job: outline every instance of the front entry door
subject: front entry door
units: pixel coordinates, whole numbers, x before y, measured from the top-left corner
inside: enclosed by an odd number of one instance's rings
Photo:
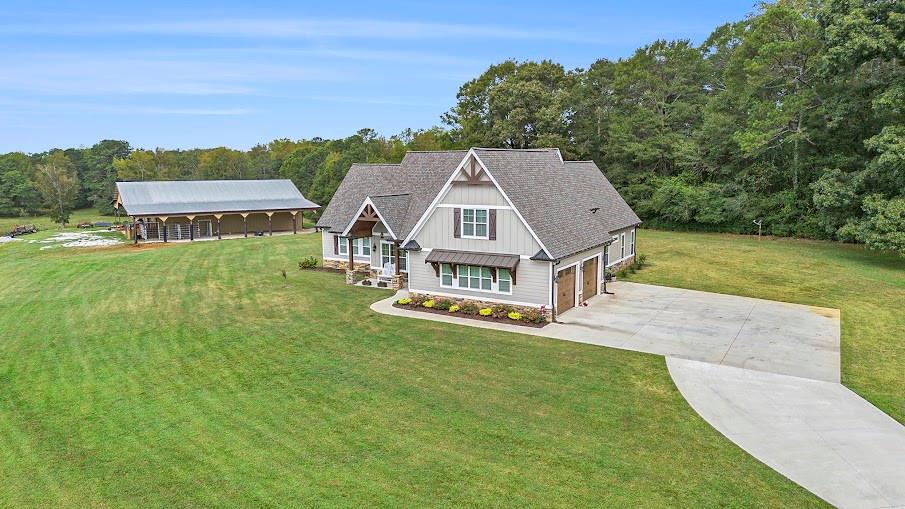
[[[562,270],[558,272],[557,295],[557,314],[561,313],[575,306],[575,287],[576,267],[574,266],[567,269]]]
[[[598,276],[597,278],[598,268],[598,257],[595,257],[582,263],[582,299],[586,301],[597,294]]]

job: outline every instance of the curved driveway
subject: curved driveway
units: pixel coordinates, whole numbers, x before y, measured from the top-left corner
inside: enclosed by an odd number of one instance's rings
[[[840,370],[838,310],[619,281],[610,286],[616,295],[595,296],[588,304],[562,314],[557,322],[539,330],[394,308],[390,298],[373,304],[372,309],[383,313],[490,328],[663,355],[677,387],[693,408],[723,435],[766,464],[836,506],[858,508],[905,507],[905,427],[838,383]]]

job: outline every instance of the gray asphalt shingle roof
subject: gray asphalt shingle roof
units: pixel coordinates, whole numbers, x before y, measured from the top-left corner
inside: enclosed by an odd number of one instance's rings
[[[399,194],[393,195],[370,196],[371,200],[380,215],[394,233],[397,233],[397,228],[403,228],[405,221],[411,202],[411,194]]]
[[[317,227],[326,228],[332,232],[341,233],[351,221],[365,199],[370,196],[373,202],[375,197],[408,194],[409,198],[408,210],[398,224],[390,226],[399,238],[405,238],[434,198],[439,192],[454,169],[464,157],[467,151],[438,151],[434,152],[408,152],[400,164],[353,164],[317,223]]]
[[[611,237],[611,232],[642,222],[592,161],[563,162],[557,149],[491,149],[475,148],[475,152],[550,253],[552,259],[559,259],[607,243]],[[409,152],[399,165],[353,165],[317,224],[339,233],[348,225],[366,197],[370,196],[383,216],[394,216],[390,226],[400,239],[408,236],[415,224],[441,189],[455,168],[466,155],[467,151],[444,151],[440,152]],[[403,207],[400,197],[387,197],[407,193],[409,200],[407,212],[402,216],[397,214]],[[380,206],[376,200],[383,198]]]
[[[129,215],[163,215],[201,213],[314,209],[321,207],[306,199],[290,180],[210,180],[208,181],[166,181],[116,182],[119,201]]]

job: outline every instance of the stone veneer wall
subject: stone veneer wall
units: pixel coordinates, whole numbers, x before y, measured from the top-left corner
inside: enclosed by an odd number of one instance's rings
[[[330,268],[344,271],[348,269],[348,262],[336,260],[324,259],[322,264],[326,268]],[[354,273],[370,277],[371,273],[370,263],[360,262],[356,261],[354,264]]]
[[[630,256],[619,262],[613,265],[608,268],[613,274],[633,263],[636,255],[630,255]]]

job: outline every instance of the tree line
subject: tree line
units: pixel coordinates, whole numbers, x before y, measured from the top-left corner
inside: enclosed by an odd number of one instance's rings
[[[344,139],[278,140],[243,151],[220,148],[204,150],[133,150],[123,141],[103,141],[90,148],[0,156],[0,214],[14,214],[52,207],[41,191],[35,172],[55,152],[67,156],[79,184],[72,203],[107,210],[114,180],[290,177],[311,200],[326,204],[352,162],[398,162],[406,150],[429,150],[483,146],[519,148],[559,147],[566,158],[594,160],[649,226],[749,233],[757,229],[752,222],[761,220],[765,233],[866,243],[870,248],[905,250],[905,3],[892,0],[781,0],[763,4],[745,19],[717,27],[701,46],[686,40],[656,40],[625,59],[595,61],[587,68],[567,69],[553,61],[502,61],[460,87],[454,106],[441,117],[444,126],[384,138],[368,128]]]

